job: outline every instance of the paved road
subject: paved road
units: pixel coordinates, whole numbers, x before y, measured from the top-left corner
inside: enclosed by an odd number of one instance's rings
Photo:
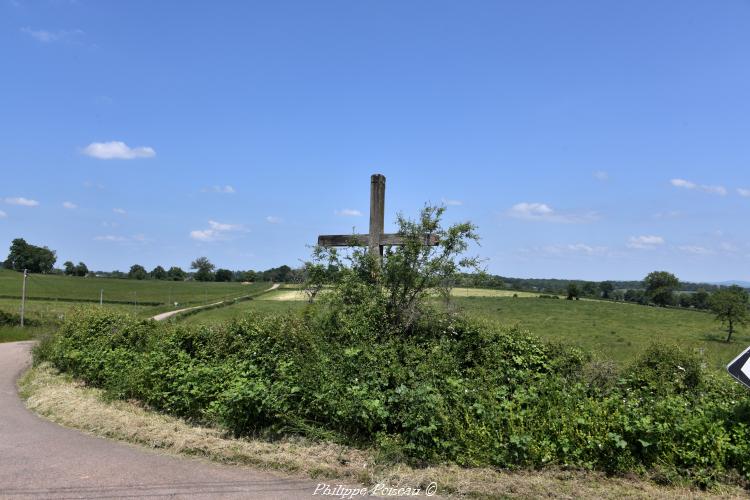
[[[215,303],[204,305],[197,306],[175,310],[162,313],[155,315],[152,319],[159,321],[164,320],[181,313],[192,310],[205,308],[217,305],[222,303],[225,301],[220,301]],[[277,283],[273,285],[262,293],[266,293],[276,289],[281,285]]]
[[[30,342],[0,343],[0,498],[270,498],[279,499],[308,498],[314,490],[316,484],[310,481],[289,479],[276,474],[256,471],[248,468],[224,466],[199,460],[169,457],[140,448],[86,435],[39,418],[27,410],[17,395],[16,380],[30,361]]]

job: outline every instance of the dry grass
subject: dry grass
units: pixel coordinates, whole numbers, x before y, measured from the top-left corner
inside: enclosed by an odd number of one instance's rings
[[[191,426],[178,419],[149,411],[134,403],[120,401],[104,402],[101,390],[86,387],[57,372],[48,365],[43,364],[30,370],[19,383],[21,393],[30,409],[54,422],[95,435],[142,445],[168,453],[198,456],[225,463],[250,465],[265,469],[272,469],[309,477],[370,486],[379,483],[395,486],[424,488],[434,481],[439,487],[438,493],[447,496],[467,496],[485,498],[654,498],[674,499],[714,497],[746,498],[740,488],[727,488],[709,493],[683,488],[665,488],[638,478],[612,478],[599,473],[576,471],[511,472],[488,469],[465,469],[453,466],[440,466],[418,469],[401,464],[384,463],[373,453],[328,443],[315,443],[300,439],[275,442],[227,438],[220,430]]]

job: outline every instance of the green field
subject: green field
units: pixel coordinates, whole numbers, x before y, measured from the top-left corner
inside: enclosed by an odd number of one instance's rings
[[[579,346],[619,363],[626,362],[652,342],[657,341],[699,350],[711,367],[721,368],[750,343],[750,330],[743,329],[736,333],[731,344],[724,343],[725,333],[711,314],[690,310],[657,308],[617,302],[539,299],[537,293],[461,288],[453,289],[453,304],[473,316],[506,324],[516,323],[547,340]],[[146,317],[168,310],[260,293],[268,287],[268,283],[257,284],[181,282],[31,275],[28,282],[27,317],[41,321],[45,325],[51,325],[62,319],[69,309],[80,303],[97,303],[100,289],[105,290],[105,307]],[[249,300],[191,315],[179,320],[187,324],[209,324],[240,317],[252,311],[263,313],[282,313],[300,311],[306,306],[304,295],[293,287],[286,286]],[[18,313],[20,305],[21,273],[0,270],[0,310]],[[27,338],[45,328],[28,328],[24,331],[14,327],[0,327],[0,342]]]
[[[225,283],[189,281],[180,282],[153,280],[138,280],[86,277],[87,278],[53,275],[30,274],[27,283],[27,297],[31,299],[44,299],[98,302],[102,291],[105,302],[154,305],[168,304],[186,306],[202,304],[253,293],[258,289],[269,285],[263,283],[244,285],[235,282]],[[20,298],[23,278],[21,273],[7,270],[0,270],[0,298]]]
[[[69,277],[56,275],[35,275],[28,276],[27,283],[26,318],[41,325],[21,329],[17,326],[0,325],[0,342],[30,339],[54,329],[71,308],[82,304],[97,305],[100,293],[103,289],[104,301],[102,307],[129,313],[145,318],[166,311],[250,295],[256,295],[269,287],[269,283],[258,283],[246,285],[231,283],[171,282],[167,281]],[[0,310],[16,314],[20,313],[21,301],[22,273],[0,269]]]
[[[724,342],[726,333],[710,313],[692,310],[659,308],[620,302],[594,301],[576,301],[541,299],[484,298],[457,298],[454,303],[471,315],[508,324],[516,323],[547,340],[580,346],[620,363],[628,361],[654,341],[678,345],[684,348],[696,349],[704,355],[708,364],[715,368],[723,368],[729,361],[750,344],[750,331],[746,328],[736,332],[730,345]]]
[[[726,333],[710,313],[691,310],[659,308],[619,302],[595,301],[575,301],[529,298],[498,295],[483,297],[480,290],[476,297],[454,296],[453,304],[471,316],[510,325],[516,323],[547,340],[584,348],[605,359],[610,359],[621,364],[630,360],[654,341],[698,350],[712,368],[721,369],[750,343],[750,328],[737,331],[729,345],[724,342]],[[239,318],[252,311],[262,313],[283,313],[303,310],[306,304],[303,300],[289,300],[288,290],[281,289],[263,295],[257,299],[189,316],[182,321],[189,324],[209,324]]]

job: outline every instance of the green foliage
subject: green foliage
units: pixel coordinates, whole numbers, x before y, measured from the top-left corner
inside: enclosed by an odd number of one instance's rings
[[[148,274],[144,267],[138,264],[134,264],[130,269],[128,274],[128,278],[130,279],[143,280],[148,278]]]
[[[665,306],[674,304],[674,292],[679,288],[679,280],[675,275],[665,271],[655,271],[647,275],[644,281],[646,297],[659,306]]]
[[[187,275],[181,268],[176,266],[172,266],[167,272],[167,279],[174,281],[184,281]]]
[[[207,257],[200,257],[191,263],[191,269],[195,269],[194,279],[197,281],[213,281],[214,277],[213,272],[215,268],[214,264],[211,263]]]
[[[167,272],[162,266],[158,265],[150,272],[150,276],[152,279],[163,280],[167,279],[168,278],[168,274]]]
[[[601,470],[614,473],[660,471],[704,486],[737,474],[747,478],[750,471],[750,401],[744,389],[705,371],[699,358],[676,347],[652,346],[623,371],[594,360],[581,351],[550,345],[517,328],[502,328],[435,311],[419,318],[408,337],[383,336],[388,316],[372,304],[349,319],[317,305],[304,316],[252,316],[216,327],[185,327],[178,324],[159,324],[97,309],[75,311],[38,353],[66,372],[105,389],[111,398],[137,398],[152,407],[202,423],[221,425],[237,435],[254,434],[273,436],[284,434],[326,435],[343,442],[384,448],[383,453],[417,463],[453,462],[465,466],[524,467],[565,466]]]
[[[566,299],[569,300],[579,300],[580,296],[580,291],[578,285],[575,283],[569,283],[567,287],[567,295]]]
[[[15,238],[11,244],[9,254],[4,264],[5,268],[17,271],[22,271],[26,269],[31,273],[48,273],[52,271],[56,258],[56,253],[45,246],[46,247],[40,247],[29,244],[22,238]]]
[[[216,272],[214,277],[216,282],[228,282],[232,281],[233,275],[232,271],[225,269],[218,269]]]
[[[736,325],[744,325],[748,323],[748,294],[746,290],[738,286],[734,285],[733,286],[719,290],[712,295],[709,300],[709,305],[712,312],[716,315],[716,319],[727,326],[728,335],[726,341],[730,341]]]

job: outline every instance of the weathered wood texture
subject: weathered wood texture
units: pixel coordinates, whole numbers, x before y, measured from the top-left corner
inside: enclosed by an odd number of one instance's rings
[[[368,246],[370,253],[378,257],[382,256],[384,246],[404,245],[405,241],[403,237],[397,234],[387,234],[383,233],[384,226],[385,178],[382,174],[373,174],[371,178],[369,234],[331,235],[322,235],[318,237],[318,245],[327,247],[344,246]],[[434,246],[438,244],[438,237],[432,234],[425,234],[423,245]]]
[[[382,248],[380,238],[384,228],[384,214],[385,192],[385,177],[381,174],[373,174],[371,178],[370,207],[369,236],[369,250],[372,255],[382,255]]]
[[[351,235],[320,235],[318,238],[318,245],[327,247],[350,246],[369,246],[370,242],[370,234],[353,234]],[[379,241],[379,246],[403,245],[405,241],[403,237],[397,234],[390,233],[386,234],[380,234]],[[424,236],[423,245],[436,246],[439,242],[436,235],[430,234]]]

